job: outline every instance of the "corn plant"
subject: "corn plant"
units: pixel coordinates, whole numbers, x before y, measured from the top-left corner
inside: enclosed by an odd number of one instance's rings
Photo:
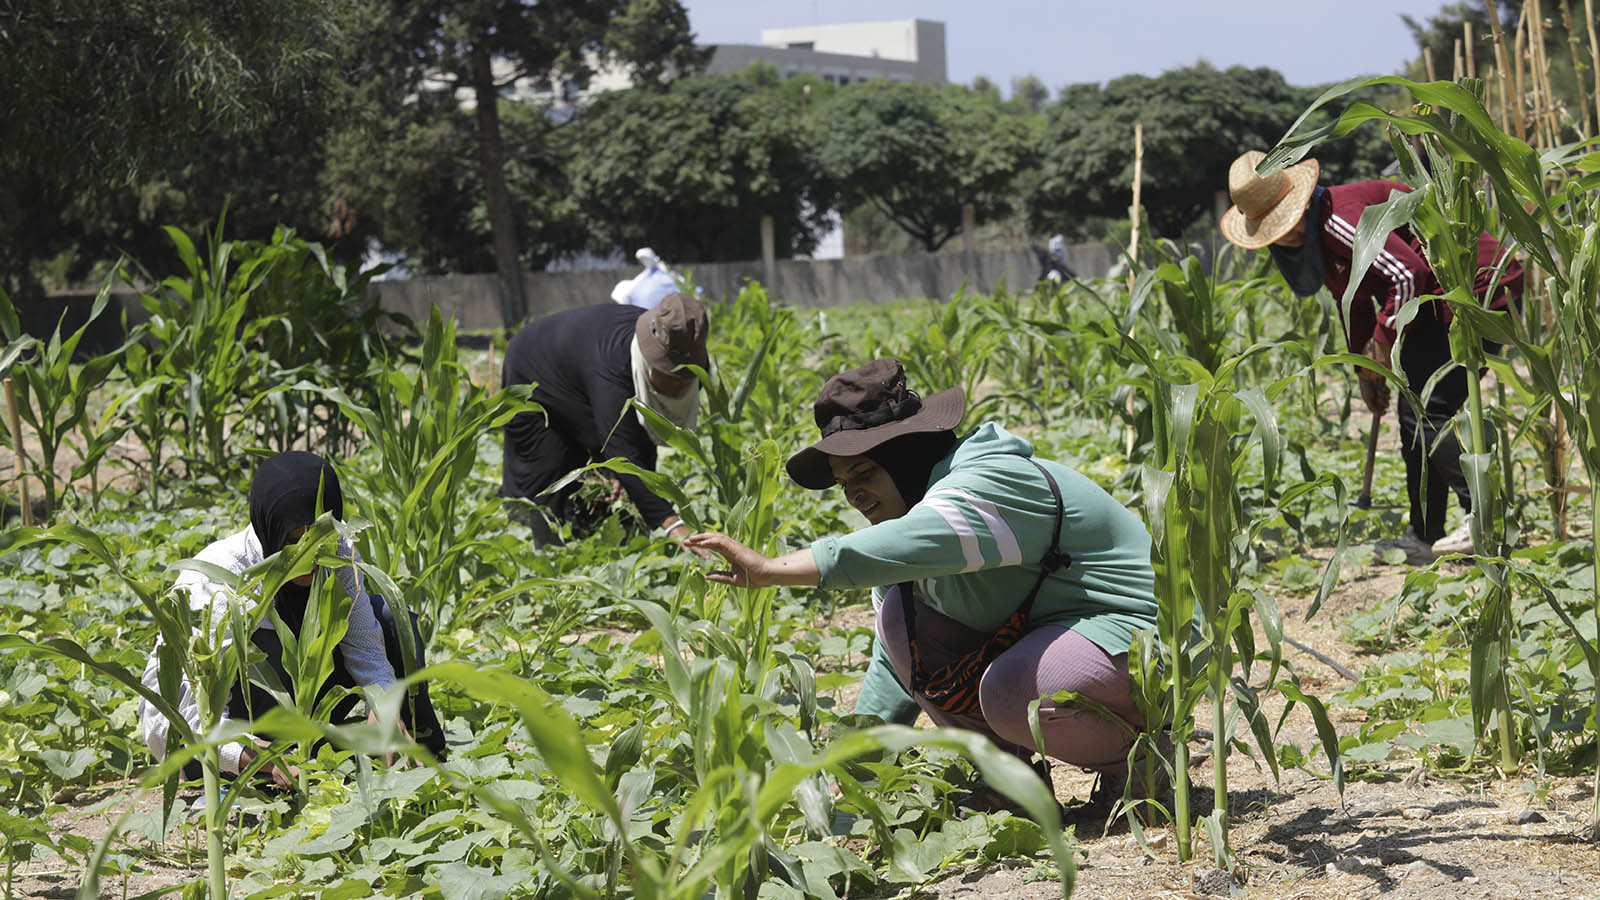
[[[272,394],[266,377],[273,363],[259,347],[269,330],[291,328],[282,316],[251,314],[253,295],[261,288],[282,256],[261,252],[247,244],[222,240],[224,220],[221,216],[209,238],[209,256],[203,260],[189,235],[170,226],[165,229],[187,274],[164,279],[154,291],[140,293],[140,300],[151,316],[139,336],[149,344],[148,353],[139,355],[129,373],[137,388],[150,378],[159,378],[158,386],[139,409],[140,421],[136,430],[147,443],[164,431],[173,435],[189,473],[203,472],[224,479],[240,473],[244,459],[233,451],[230,422],[255,416],[271,402]],[[147,418],[165,411],[164,424]]]
[[[1192,822],[1186,745],[1194,730],[1194,708],[1203,697],[1212,703],[1214,810],[1203,822],[1218,865],[1230,865],[1227,772],[1229,749],[1246,745],[1235,735],[1241,718],[1275,776],[1277,761],[1271,729],[1248,677],[1258,655],[1251,623],[1252,611],[1268,639],[1269,684],[1274,684],[1281,664],[1281,618],[1274,600],[1263,592],[1241,589],[1242,568],[1260,529],[1284,506],[1311,492],[1330,488],[1341,511],[1344,505],[1342,483],[1331,474],[1303,482],[1280,494],[1279,471],[1286,444],[1272,406],[1297,377],[1282,377],[1264,388],[1241,385],[1251,360],[1279,348],[1260,342],[1237,354],[1223,357],[1224,338],[1213,287],[1193,257],[1182,266],[1162,265],[1152,275],[1161,285],[1179,335],[1153,327],[1164,350],[1153,351],[1112,322],[1099,322],[1097,340],[1137,367],[1141,375],[1128,379],[1146,393],[1152,417],[1153,450],[1141,473],[1143,501],[1151,532],[1158,612],[1156,632],[1142,637],[1130,654],[1136,698],[1153,730],[1170,724],[1173,749],[1174,806],[1171,812],[1180,860],[1192,855]],[[1247,510],[1239,491],[1252,464],[1251,448],[1260,450],[1261,496],[1271,505]],[[1337,744],[1321,704],[1308,704],[1333,766],[1338,767]],[[1336,582],[1343,540],[1328,563],[1312,613]],[[1212,367],[1184,353],[1193,348],[1216,361]],[[1156,749],[1151,734],[1140,739],[1147,749]],[[1284,692],[1296,700],[1297,687]]]
[[[997,397],[984,395],[978,388],[986,379],[1005,337],[1001,322],[984,312],[990,304],[978,303],[966,297],[965,286],[945,305],[943,313],[919,334],[895,334],[885,342],[881,350],[869,351],[871,356],[891,356],[902,360],[911,384],[947,387],[961,385],[965,390],[970,421],[982,421],[986,414],[998,401]]]
[[[1482,364],[1480,338],[1514,346],[1526,360],[1533,393],[1552,398],[1567,420],[1568,431],[1593,485],[1599,472],[1600,454],[1595,451],[1596,378],[1593,356],[1600,345],[1595,327],[1596,265],[1593,246],[1595,205],[1589,194],[1600,180],[1593,175],[1567,176],[1566,166],[1593,172],[1592,156],[1573,161],[1561,152],[1543,154],[1496,128],[1472,84],[1421,84],[1395,77],[1353,80],[1327,90],[1290,130],[1262,166],[1268,172],[1293,162],[1322,140],[1342,136],[1368,120],[1384,121],[1401,134],[1423,136],[1442,152],[1432,155],[1425,174],[1417,156],[1407,158],[1413,177],[1426,177],[1439,197],[1420,227],[1432,236],[1430,262],[1435,255],[1455,318],[1451,342],[1453,356],[1464,365]],[[1475,724],[1481,734],[1491,705],[1498,710],[1502,767],[1510,772],[1518,763],[1505,667],[1509,633],[1515,626],[1505,574],[1507,550],[1492,457],[1487,453],[1481,401],[1473,368],[1469,369],[1471,461],[1463,457],[1477,506],[1481,498],[1490,506],[1473,520],[1474,545],[1492,587],[1473,639],[1471,688]],[[1477,261],[1468,249],[1478,227],[1497,218],[1500,229],[1547,274],[1557,325],[1539,339],[1528,326],[1528,318],[1489,311],[1470,292]],[[1389,113],[1365,103],[1355,102],[1334,123],[1302,132],[1299,127],[1312,110],[1361,86],[1384,83],[1402,85],[1422,104],[1410,116]],[[1494,216],[1476,189],[1481,174],[1494,198]],[[1590,653],[1591,674],[1600,674],[1600,656]],[[1600,828],[1600,786],[1596,787],[1595,827]],[[1593,611],[1600,624],[1600,592],[1595,593]],[[1599,548],[1591,565],[1600,567]]]
[[[207,889],[212,898],[227,898],[224,837],[228,812],[239,792],[222,792],[219,747],[244,738],[252,723],[233,721],[221,728],[230,691],[254,678],[305,715],[322,713],[338,698],[329,696],[318,706],[315,695],[332,668],[332,650],[343,634],[349,600],[325,576],[298,635],[290,633],[269,602],[257,602],[247,611],[239,601],[240,596],[271,597],[289,580],[312,571],[316,565],[335,566],[346,562],[334,552],[333,536],[353,533],[353,529],[324,515],[294,546],[238,576],[197,559],[180,562],[173,569],[195,569],[230,586],[227,604],[192,610],[187,596],[132,577],[112,549],[95,534],[77,525],[61,524],[48,529],[19,528],[0,533],[0,554],[38,545],[65,544],[86,552],[136,595],[161,635],[159,690],[151,691],[138,675],[113,662],[97,659],[68,636],[39,641],[20,635],[0,635],[0,650],[48,656],[75,662],[135,692],[168,719],[167,757],[145,779],[146,785],[164,784],[164,808],[171,808],[180,770],[192,758],[201,762],[207,848]],[[292,697],[284,694],[248,637],[270,615],[285,646],[285,666],[297,676]],[[186,681],[196,698],[201,728],[195,732],[177,710],[179,687]],[[271,760],[269,754],[261,754],[238,774],[245,782]],[[221,651],[223,635],[231,635],[230,649]]]
[[[279,227],[267,243],[249,246],[264,259],[265,278],[250,300],[251,317],[282,319],[284,325],[261,334],[261,349],[272,365],[272,379],[276,384],[300,379],[344,387],[359,403],[371,406],[375,401],[366,373],[380,359],[401,359],[401,336],[416,336],[416,328],[408,318],[382,311],[370,283],[390,267],[383,265],[360,271],[331,263],[323,246],[297,238],[292,230]],[[352,451],[357,445],[356,425],[331,401],[312,393],[287,392],[271,394],[271,406],[262,408],[256,424],[259,438],[284,451],[300,440],[313,441],[335,454]]]
[[[83,455],[76,474],[89,471],[116,440],[109,426],[99,429],[92,426],[97,420],[89,408],[90,401],[106,377],[115,369],[122,351],[121,347],[76,366],[73,358],[87,330],[104,311],[110,299],[110,280],[99,290],[84,324],[71,334],[63,338],[64,315],[47,342],[23,342],[15,311],[8,296],[0,290],[0,327],[13,354],[12,370],[15,377],[20,418],[31,428],[39,444],[39,458],[35,461],[23,445],[15,448],[19,467],[27,459],[44,486],[47,511],[54,515],[63,485],[70,482],[57,474],[57,459],[61,449],[70,445],[73,429],[85,429],[89,436],[79,450]],[[32,347],[32,358],[23,357]]]
[[[425,636],[451,619],[463,591],[463,569],[491,545],[479,536],[490,522],[505,515],[498,501],[472,498],[467,490],[481,439],[522,411],[539,409],[529,399],[531,386],[490,389],[474,384],[458,359],[453,320],[445,321],[436,307],[431,312],[416,376],[380,362],[369,375],[375,400],[370,407],[351,397],[344,389],[300,381],[291,389],[334,402],[378,452],[376,470],[356,473],[365,515],[376,524],[370,546],[376,567],[405,577],[404,605],[423,613]]]

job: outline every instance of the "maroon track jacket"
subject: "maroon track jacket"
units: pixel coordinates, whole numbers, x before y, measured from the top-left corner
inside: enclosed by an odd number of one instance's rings
[[[1406,226],[1389,233],[1383,248],[1358,287],[1348,316],[1347,345],[1351,352],[1361,353],[1369,339],[1374,338],[1391,347],[1396,340],[1395,319],[1404,304],[1412,298],[1440,294],[1441,288],[1425,258],[1422,244]],[[1328,188],[1319,213],[1324,217],[1321,238],[1325,264],[1324,283],[1335,299],[1342,298],[1350,277],[1356,226],[1365,207],[1386,201],[1393,191],[1411,192],[1412,188],[1400,182],[1373,180]],[[1488,289],[1503,253],[1500,244],[1486,232],[1480,236],[1474,293],[1481,298]],[[1506,263],[1490,308],[1505,309],[1509,295],[1521,300],[1523,269],[1514,258]],[[1440,300],[1428,303],[1412,326],[1438,328],[1441,337],[1451,318],[1451,309]]]

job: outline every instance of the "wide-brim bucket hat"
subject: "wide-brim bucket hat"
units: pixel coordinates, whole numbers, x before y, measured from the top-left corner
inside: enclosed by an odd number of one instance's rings
[[[1258,249],[1268,246],[1286,234],[1300,221],[1317,183],[1320,167],[1316,159],[1307,159],[1262,179],[1255,170],[1266,155],[1259,151],[1249,151],[1238,157],[1229,169],[1229,193],[1235,204],[1221,218],[1220,231],[1229,242],[1246,249]]]
[[[642,354],[651,367],[663,372],[672,373],[680,367],[692,364],[709,371],[710,363],[707,347],[708,317],[703,305],[688,294],[679,292],[665,296],[658,305],[640,315],[636,321],[636,336]]]
[[[908,434],[953,430],[965,413],[965,390],[958,386],[924,398],[908,388],[904,368],[898,360],[886,357],[828,379],[813,405],[814,417],[823,437],[790,457],[785,466],[791,478],[802,487],[821,490],[834,484],[834,476],[829,464],[829,456],[858,456],[893,438]]]

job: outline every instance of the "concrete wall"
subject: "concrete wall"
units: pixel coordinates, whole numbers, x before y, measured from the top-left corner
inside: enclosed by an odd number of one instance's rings
[[[964,288],[969,293],[988,294],[1003,282],[1009,289],[1027,289],[1034,284],[1041,266],[1031,249],[1001,251],[924,253],[825,260],[777,260],[769,294],[776,302],[807,309],[920,299],[949,300]],[[383,309],[408,316],[424,328],[432,305],[438,304],[443,314],[455,317],[459,332],[481,335],[514,330],[517,324],[502,322],[495,274],[424,277],[373,283]],[[617,281],[637,275],[638,267],[553,273],[526,273],[531,318],[574,307],[608,302]],[[17,304],[22,331],[46,341],[64,315],[63,336],[69,335],[86,320],[94,294],[70,294]],[[77,357],[110,351],[124,340],[124,315],[131,328],[149,317],[134,293],[115,291],[106,310],[86,334]],[[732,300],[749,281],[763,282],[762,263],[750,262],[687,264],[675,268],[687,273],[708,298],[721,303]],[[1082,278],[1104,277],[1119,253],[1113,244],[1068,246],[1068,263]]]
[[[1002,282],[1012,290],[1032,287],[1041,267],[1031,249],[1001,251],[925,253],[826,260],[780,260],[775,263],[774,282],[768,290],[776,302],[803,308],[837,307],[863,302],[889,302],[908,299],[950,299],[965,286],[966,292],[987,294]],[[421,324],[426,321],[431,303],[438,304],[442,313],[454,316],[461,332],[511,330],[501,319],[495,275],[451,275],[374,283],[384,310],[405,314]],[[637,275],[637,266],[618,269],[555,273],[525,273],[531,318],[568,308],[610,302],[610,293],[617,281]],[[763,281],[761,262],[743,262],[678,265],[710,299],[721,302],[733,299],[748,281]],[[1068,247],[1069,264],[1083,278],[1103,277],[1110,270],[1118,251],[1114,245],[1091,244]]]

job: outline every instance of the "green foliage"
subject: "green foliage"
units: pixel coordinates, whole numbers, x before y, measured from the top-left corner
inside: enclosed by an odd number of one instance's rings
[[[404,607],[423,613],[426,635],[450,622],[466,589],[462,577],[484,563],[480,557],[493,548],[478,535],[488,521],[504,516],[498,501],[466,498],[464,489],[478,456],[478,441],[483,435],[506,424],[518,412],[540,410],[529,399],[532,387],[525,385],[496,390],[474,384],[459,360],[453,320],[447,322],[432,308],[416,376],[393,369],[385,359],[379,359],[364,380],[371,385],[369,406],[342,389],[302,380],[291,389],[325,398],[372,443],[379,461],[375,470],[358,474],[360,509],[379,526],[370,545],[377,567],[406,581]]]
[[[215,262],[190,249],[220,319],[245,287],[266,324],[238,358],[270,362],[225,414],[231,481],[164,476],[161,498],[129,491],[48,530],[0,531],[0,815],[44,821],[70,792],[130,780],[167,794],[150,814],[120,819],[97,848],[46,829],[9,831],[8,865],[53,852],[86,873],[87,890],[144,858],[199,839],[233,895],[408,896],[440,884],[450,895],[843,897],[912,889],[954,869],[1003,858],[1031,858],[1071,887],[1077,851],[1033,773],[970,733],[887,728],[849,714],[836,692],[857,679],[871,629],[834,630],[819,623],[848,593],[730,590],[707,583],[700,563],[611,516],[586,540],[535,550],[500,508],[497,424],[527,404],[519,394],[476,385],[452,327],[436,315],[413,354],[375,343],[359,308],[320,320],[304,307],[352,293],[359,280],[288,237],[268,245],[232,244],[219,290]],[[700,427],[692,434],[670,429],[652,482],[689,519],[776,554],[861,525],[836,493],[794,490],[781,474],[786,455],[815,436],[806,410],[824,378],[882,352],[902,357],[919,392],[963,385],[972,395],[969,420],[998,419],[1149,515],[1162,594],[1161,621],[1131,652],[1137,693],[1154,726],[1172,724],[1177,751],[1148,735],[1134,762],[1186,774],[1195,705],[1211,699],[1221,803],[1201,824],[1218,854],[1228,847],[1226,777],[1241,753],[1267,769],[1309,765],[1316,749],[1294,745],[1263,712],[1272,691],[1312,724],[1337,788],[1400,756],[1478,775],[1470,686],[1481,574],[1423,571],[1346,626],[1351,640],[1372,651],[1362,681],[1335,698],[1312,696],[1281,652],[1280,590],[1323,599],[1338,579],[1346,537],[1395,525],[1394,512],[1349,513],[1341,485],[1360,471],[1360,443],[1344,432],[1328,388],[1335,299],[1292,300],[1245,258],[1229,257],[1208,273],[1191,259],[1152,266],[1125,283],[1093,282],[933,303],[802,311],[775,306],[756,284],[717,310]],[[164,591],[176,561],[241,523],[246,443],[275,440],[274,400],[343,422],[354,439],[339,464],[352,514],[348,523],[323,522],[294,550],[235,581],[235,592],[266,596],[281,577],[342,561],[331,549],[339,537],[355,544],[363,577],[398,608],[423,613],[429,680],[452,751],[444,764],[410,745],[393,724],[404,691],[371,695],[378,724],[329,725],[320,719],[315,688],[328,671],[348,600],[324,580],[299,634],[281,634],[294,684],[277,684],[244,640],[222,655],[204,617]],[[1595,642],[1588,543],[1529,546],[1485,562],[1505,568],[1513,633],[1503,654],[1518,710],[1513,736],[1543,766],[1577,768],[1589,759]],[[282,705],[251,722],[172,738],[186,749],[152,767],[132,715],[139,698],[170,707],[179,671],[203,683],[212,723],[218,695],[244,678],[277,692]],[[273,743],[263,757],[296,764],[304,787],[292,805],[206,778],[199,806],[178,801],[176,768],[185,758],[207,761],[243,727]],[[101,415],[171,445],[188,440],[160,345],[133,344]],[[1581,412],[1583,369],[1544,332],[1525,334],[1530,362]],[[953,798],[978,772],[1028,807],[1032,818],[957,814]],[[135,677],[159,635],[164,683],[149,691]],[[1538,504],[1505,505],[1510,516],[1527,536],[1543,528]],[[31,366],[35,346],[21,338],[0,351],[0,367]],[[273,618],[259,605],[223,624],[235,633]],[[1533,456],[1513,435],[1501,443],[1513,474]],[[1565,270],[1573,299],[1594,287],[1577,260]],[[1520,334],[1526,323],[1486,314],[1484,327]],[[1366,719],[1334,731],[1329,705]],[[418,755],[409,770],[379,763],[391,751]],[[1378,490],[1400,492],[1399,471],[1386,466]],[[1192,836],[1194,816],[1174,808],[1172,816]],[[281,261],[240,272],[268,251]]]
[[[1159,76],[1128,75],[1100,84],[1069,85],[1046,111],[1046,123],[1039,137],[1040,184],[1029,200],[1029,221],[1037,231],[1075,234],[1086,216],[1126,217],[1132,180],[1134,125],[1143,123],[1142,203],[1154,234],[1177,239],[1189,225],[1212,211],[1217,191],[1226,189],[1228,167],[1242,150],[1268,147],[1316,92],[1288,85],[1277,71],[1236,66],[1223,70],[1199,64],[1167,71]],[[1321,161],[1329,181],[1377,177],[1388,161],[1388,148],[1381,139],[1327,147]]]
[[[21,464],[44,483],[46,511],[53,515],[61,489],[71,481],[59,477],[56,460],[60,450],[70,442],[72,430],[79,429],[84,439],[78,450],[80,462],[73,477],[96,469],[99,461],[121,433],[89,409],[91,397],[117,365],[123,348],[95,357],[82,367],[73,367],[73,357],[81,340],[109,303],[111,283],[108,279],[97,295],[86,321],[75,331],[63,339],[64,314],[48,341],[41,343],[21,334],[9,296],[0,288],[0,333],[8,346],[0,361],[0,378],[14,374],[19,418],[30,428],[39,445],[39,457],[35,460],[25,445],[12,448]]]
[[[1600,255],[1595,249],[1594,166],[1566,157],[1582,151],[1576,148],[1544,154],[1499,130],[1480,101],[1481,83],[1421,83],[1390,77],[1351,81],[1330,88],[1292,128],[1260,167],[1270,172],[1301,157],[1322,140],[1347,133],[1373,118],[1387,123],[1401,134],[1421,137],[1428,149],[1426,161],[1412,153],[1403,159],[1409,176],[1425,183],[1417,218],[1452,310],[1451,348],[1454,361],[1475,372],[1483,361],[1480,338],[1514,347],[1526,362],[1530,393],[1553,400],[1565,418],[1569,437],[1593,483],[1600,472],[1600,398],[1600,378],[1592,361],[1600,346],[1600,319],[1592,300],[1600,286]],[[1510,456],[1495,457],[1487,451],[1486,421],[1476,379],[1470,379],[1469,453],[1462,457],[1479,515],[1474,517],[1473,541],[1487,585],[1472,647],[1470,689],[1474,728],[1482,732],[1493,706],[1505,771],[1521,764],[1507,660],[1516,629],[1506,559],[1509,549],[1505,477]],[[1497,220],[1506,237],[1512,238],[1550,277],[1547,285],[1555,329],[1534,329],[1525,318],[1490,310],[1473,295],[1476,235],[1481,224]],[[1337,120],[1319,128],[1301,128],[1316,107],[1371,84],[1393,84],[1409,90],[1420,103],[1412,115],[1402,117],[1357,101]],[[1600,680],[1600,653],[1590,653],[1590,682]],[[1486,180],[1496,202],[1492,214],[1478,184]],[[1600,622],[1600,583],[1595,583],[1592,612]],[[1592,544],[1592,566],[1600,570],[1600,541]],[[1600,786],[1596,789],[1595,821],[1600,824]],[[1592,648],[1591,642],[1574,628],[1573,638]],[[1600,719],[1600,695],[1595,695],[1596,715]]]
[[[973,204],[979,222],[1006,216],[1014,200],[1012,188],[1017,172],[1030,167],[1034,158],[1030,130],[1024,121],[1004,114],[996,103],[957,88],[942,90],[915,83],[868,81],[844,87],[815,111],[821,169],[838,184],[845,207],[871,203],[932,253],[960,231],[962,204]]]
[[[812,252],[835,204],[835,191],[818,164],[813,134],[803,125],[801,105],[777,90],[764,90],[748,79],[717,77],[682,78],[663,88],[645,87],[604,93],[583,109],[565,141],[572,149],[566,169],[578,208],[582,209],[597,250],[650,245],[669,260],[716,261],[760,258],[760,216],[773,216],[778,255],[787,256]]]
[[[15,92],[0,128],[0,264],[6,288],[26,300],[38,294],[30,264],[76,248],[80,257],[109,261],[127,249],[154,263],[145,252],[155,244],[128,238],[159,238],[151,212],[195,226],[213,216],[226,191],[261,184],[251,197],[251,210],[272,205],[267,196],[297,183],[289,174],[304,143],[272,141],[322,119],[327,86],[333,78],[353,0],[247,0],[224,8],[193,0],[131,0],[112,9],[82,0],[26,0],[8,6],[6,28],[0,32],[0,76]],[[264,214],[250,223],[265,231],[278,221]],[[253,156],[250,146],[273,146],[278,152]],[[277,170],[271,179],[256,180],[267,165]]]

